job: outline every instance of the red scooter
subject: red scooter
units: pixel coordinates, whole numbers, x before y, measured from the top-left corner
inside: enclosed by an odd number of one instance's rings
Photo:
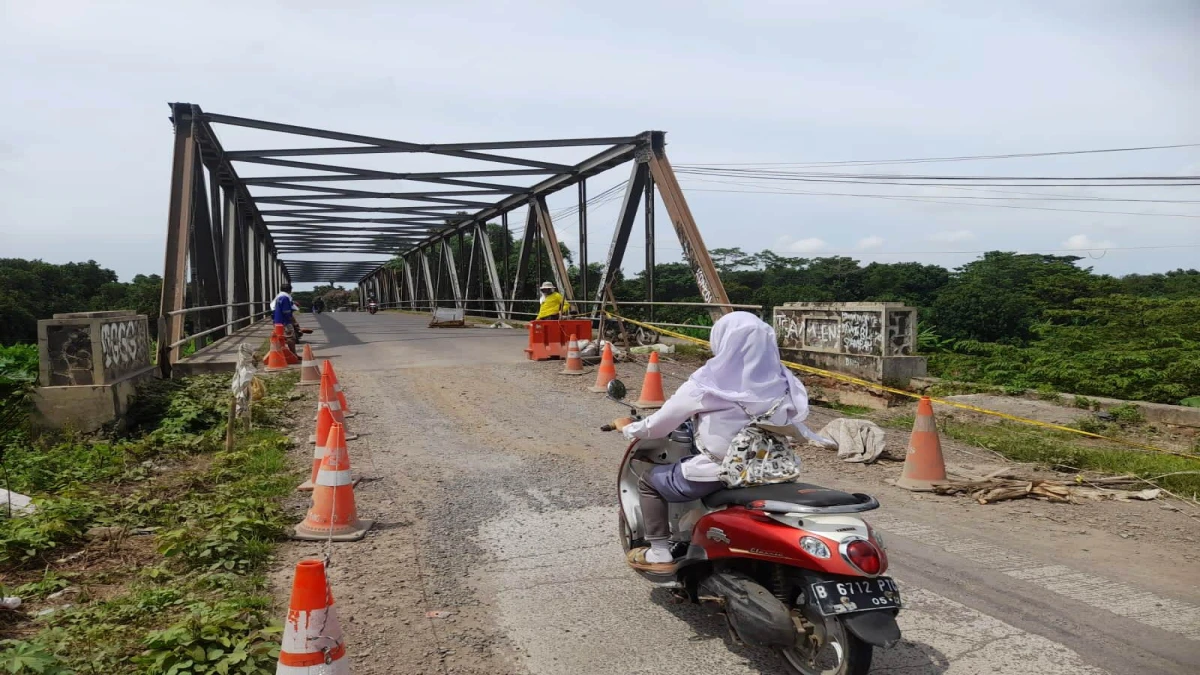
[[[691,602],[714,606],[723,612],[735,642],[777,650],[790,671],[803,675],[865,675],[870,668],[874,646],[891,646],[901,638],[896,618],[902,602],[895,582],[887,576],[888,558],[879,534],[856,514],[879,508],[878,500],[865,494],[852,494],[803,483],[784,483],[719,491],[698,501],[670,505],[672,551],[679,563],[673,573],[659,574],[638,570],[639,575]],[[695,452],[690,421],[664,439],[635,441],[627,449],[618,474],[619,537],[625,551],[645,545],[638,491],[639,475],[655,464],[670,464]],[[624,384],[615,380],[608,387],[608,398],[621,403],[626,393]],[[612,432],[612,424],[601,428]]]

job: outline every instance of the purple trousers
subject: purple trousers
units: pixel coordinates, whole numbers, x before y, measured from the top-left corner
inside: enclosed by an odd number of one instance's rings
[[[693,501],[723,489],[725,484],[720,481],[693,481],[683,477],[682,466],[685,459],[670,465],[656,465],[643,474],[639,482],[639,494],[644,523],[645,537],[648,541],[665,540],[670,537],[669,504]]]

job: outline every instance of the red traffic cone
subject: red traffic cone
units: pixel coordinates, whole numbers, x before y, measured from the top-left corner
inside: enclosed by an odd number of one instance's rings
[[[323,374],[318,396],[317,413],[318,421],[323,408],[331,415],[333,422],[339,423],[345,427],[345,419],[342,413],[340,405],[334,392],[332,384],[327,374]],[[358,438],[357,434],[346,432],[346,440],[354,440]],[[309,437],[309,442],[317,442],[319,435],[315,433]]]

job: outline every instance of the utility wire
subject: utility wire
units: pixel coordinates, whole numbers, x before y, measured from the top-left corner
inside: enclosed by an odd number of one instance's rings
[[[955,201],[946,201],[942,199],[892,196],[858,193],[848,193],[804,191],[758,190],[732,190],[704,188],[689,188],[694,192],[741,193],[797,195],[843,196],[926,203],[947,204],[952,205],[1049,211],[1082,213],[1159,217],[1200,218],[1200,215],[1190,214],[1133,212],[1079,209],[1070,209],[1050,207],[1024,206],[1009,204],[998,204]]]
[[[1015,153],[991,155],[958,156],[876,160],[855,160],[800,163],[782,162],[744,163],[714,162],[704,163],[709,166],[788,166],[807,167],[830,166],[857,166],[899,164],[950,162],[1022,158],[1092,154],[1172,149],[1200,146],[1200,143],[1179,144],[1086,150],[1059,151],[1028,153]],[[676,170],[683,168],[699,168],[700,164],[681,164],[675,166]]]

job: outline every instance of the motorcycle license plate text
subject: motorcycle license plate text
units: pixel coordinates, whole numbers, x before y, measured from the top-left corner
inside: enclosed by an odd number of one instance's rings
[[[843,614],[885,608],[901,608],[900,592],[893,579],[886,577],[879,577],[872,579],[861,579],[845,581],[830,581],[811,584],[812,595],[821,614],[826,615]]]

